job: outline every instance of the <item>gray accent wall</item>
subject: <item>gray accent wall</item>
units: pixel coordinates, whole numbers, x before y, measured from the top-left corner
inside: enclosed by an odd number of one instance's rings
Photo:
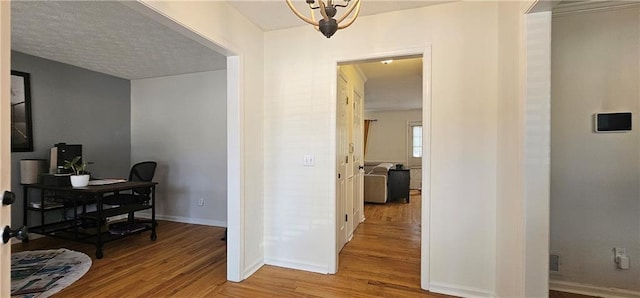
[[[31,87],[32,123],[34,147],[34,152],[12,152],[12,189],[19,198],[12,207],[12,226],[22,226],[22,188],[20,184],[19,161],[23,159],[49,159],[49,149],[56,143],[83,144],[83,159],[94,163],[87,168],[93,176],[106,177],[127,177],[129,172],[131,146],[130,142],[131,126],[130,81],[116,77],[17,52],[12,52],[10,69],[30,73]]]
[[[551,207],[550,253],[559,256],[559,271],[550,276],[552,284],[560,282],[587,285],[607,290],[613,288],[640,292],[640,128],[638,116],[640,112],[639,64],[640,60],[640,8],[634,7],[557,16],[553,18],[552,48],[551,137]],[[596,112],[632,112],[633,130],[622,132],[595,133],[593,119]],[[630,270],[616,269],[613,250],[626,247],[630,262]]]

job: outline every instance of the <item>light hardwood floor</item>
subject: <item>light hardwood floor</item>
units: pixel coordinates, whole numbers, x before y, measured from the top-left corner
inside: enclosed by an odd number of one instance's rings
[[[104,259],[96,260],[94,246],[45,237],[31,241],[26,244],[13,244],[12,251],[59,248],[63,247],[84,252],[93,258],[93,264],[89,272],[78,281],[53,297],[276,297],[452,297],[428,292],[420,289],[420,193],[415,192],[410,203],[391,202],[384,205],[366,204],[365,211],[366,221],[360,224],[351,242],[347,244],[340,255],[338,273],[334,275],[317,274],[271,266],[264,266],[248,279],[240,283],[226,282],[226,243],[220,240],[224,232],[223,228],[160,221],[157,242],[149,241],[149,232],[104,245]],[[572,298],[578,296],[563,296],[561,292],[556,298]]]

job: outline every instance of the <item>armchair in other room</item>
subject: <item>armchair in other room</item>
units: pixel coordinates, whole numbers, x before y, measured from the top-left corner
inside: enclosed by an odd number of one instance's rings
[[[388,196],[388,170],[393,167],[393,163],[381,163],[372,168],[369,172],[365,173],[364,178],[364,201],[372,203],[386,203]]]

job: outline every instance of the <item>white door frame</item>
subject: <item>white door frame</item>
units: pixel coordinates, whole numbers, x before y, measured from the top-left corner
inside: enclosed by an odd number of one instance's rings
[[[11,40],[10,35],[11,31],[10,12],[10,1],[0,1],[0,114],[0,192],[7,190],[11,190],[11,180],[10,117],[10,47]],[[10,261],[11,247],[10,242],[6,244],[0,243],[0,297],[10,297]],[[11,206],[0,206],[0,234],[2,234],[5,226],[11,225]]]
[[[523,159],[524,171],[523,175],[524,193],[524,268],[524,296],[529,297],[540,297],[548,295],[549,287],[549,276],[550,202],[550,129],[551,81],[551,10],[556,1],[549,2],[536,0],[524,13],[524,34],[523,39],[526,43],[524,47],[524,78],[523,131]]]
[[[238,282],[243,280],[256,270],[246,272],[244,250],[246,233],[245,228],[244,208],[245,196],[244,188],[245,182],[245,168],[243,155],[244,141],[245,136],[244,131],[244,83],[242,71],[243,67],[243,55],[228,44],[210,39],[197,33],[159,12],[152,7],[143,2],[137,1],[123,1],[121,3],[145,15],[187,37],[227,57],[227,187],[227,280]]]
[[[238,282],[243,280],[254,272],[245,270],[245,219],[243,215],[245,196],[244,188],[245,182],[245,170],[243,154],[244,142],[244,91],[243,68],[243,55],[228,44],[210,39],[195,32],[170,18],[143,2],[137,1],[123,1],[121,3],[141,13],[187,37],[227,57],[227,187],[227,280]]]
[[[422,110],[423,128],[423,148],[422,171],[422,180],[423,190],[421,193],[422,198],[421,231],[421,287],[428,291],[430,282],[429,263],[430,242],[429,242],[431,199],[431,177],[430,173],[431,165],[431,90],[432,78],[431,74],[432,62],[431,45],[428,44],[424,47],[403,49],[395,51],[364,54],[364,55],[352,57],[340,57],[334,61],[334,69],[337,69],[338,65],[353,63],[360,61],[383,59],[384,58],[422,55],[423,61],[423,81],[422,90],[423,106]],[[337,272],[338,268],[339,251],[334,251],[332,257],[329,261],[328,272],[333,273]],[[336,247],[338,237],[335,227],[331,238],[333,242],[331,247]],[[332,96],[333,100],[337,100],[337,83],[332,88]],[[337,216],[338,207],[335,203],[337,199],[334,197],[333,202],[334,202],[332,215]],[[331,112],[334,119],[337,117],[336,102],[331,105],[335,108]],[[333,71],[331,81],[337,82],[337,75],[338,71]],[[333,132],[333,141],[336,142],[336,137],[335,133],[338,127],[334,127]],[[335,160],[336,155],[335,146],[332,153]],[[333,184],[334,195],[337,185]],[[334,168],[332,172],[336,173],[338,168]]]
[[[240,282],[247,277],[245,273],[244,246],[246,234],[245,232],[243,212],[244,208],[244,168],[241,148],[244,146],[243,122],[244,123],[242,98],[241,65],[241,56],[231,56],[227,58],[227,230],[227,279],[231,281]]]

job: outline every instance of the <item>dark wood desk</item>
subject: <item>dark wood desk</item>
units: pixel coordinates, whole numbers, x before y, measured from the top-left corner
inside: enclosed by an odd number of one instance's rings
[[[155,213],[155,192],[156,182],[123,182],[119,183],[74,188],[69,186],[52,186],[40,184],[23,184],[23,223],[30,231],[35,233],[88,243],[96,244],[96,257],[100,260],[103,256],[103,244],[146,231],[151,231],[150,240],[156,240]],[[113,234],[108,231],[103,231],[102,227],[107,218],[151,209],[151,222],[130,233],[122,234]],[[105,194],[114,194],[141,188],[151,188],[149,203],[124,205],[113,208],[103,208],[102,200]],[[70,219],[64,218],[58,221],[45,223],[45,213],[56,210],[63,211],[73,209],[74,216]],[[40,226],[28,226],[30,213],[40,213]],[[39,200],[29,200],[29,190],[40,190]],[[87,204],[96,204],[96,211],[86,212]],[[88,223],[96,228],[92,230],[83,228]],[[81,212],[77,212],[79,208],[83,208]]]

